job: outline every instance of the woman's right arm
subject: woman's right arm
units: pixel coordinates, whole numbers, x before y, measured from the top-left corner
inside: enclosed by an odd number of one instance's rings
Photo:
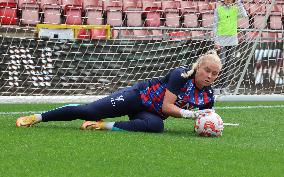
[[[175,105],[175,101],[177,100],[177,96],[167,89],[166,90],[163,102],[162,108],[163,114],[167,115],[168,116],[178,117],[182,117],[180,112],[181,108],[180,108]]]
[[[162,111],[165,115],[174,117],[178,118],[195,119],[201,115],[202,115],[209,111],[207,110],[197,110],[199,111],[188,110],[182,109],[177,106],[174,104],[177,99],[177,96],[167,89],[166,90],[162,107]]]

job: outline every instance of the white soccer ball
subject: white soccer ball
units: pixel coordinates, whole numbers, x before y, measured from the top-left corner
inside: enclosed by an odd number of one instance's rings
[[[195,120],[194,129],[197,134],[201,136],[210,137],[218,137],[222,136],[223,128],[224,130],[223,122],[221,118],[217,113],[213,112],[208,112],[210,113],[206,113]]]

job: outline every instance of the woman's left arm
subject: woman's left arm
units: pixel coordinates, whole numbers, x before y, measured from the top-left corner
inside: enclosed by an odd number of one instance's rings
[[[247,17],[248,17],[248,15],[241,0],[239,0],[237,1],[238,11],[238,18]]]

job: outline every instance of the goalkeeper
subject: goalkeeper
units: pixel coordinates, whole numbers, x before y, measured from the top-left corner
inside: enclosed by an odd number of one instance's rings
[[[163,132],[164,128],[164,120],[169,116],[180,118],[194,119],[208,111],[212,108],[214,103],[213,90],[210,85],[216,80],[221,69],[221,61],[215,51],[209,51],[205,54],[200,56],[192,66],[191,70],[182,67],[174,69],[164,77],[147,81],[138,82],[134,86],[122,89],[106,97],[88,104],[80,105],[69,105],[45,112],[41,114],[37,114],[18,118],[16,122],[16,126],[21,127],[29,127],[39,122],[58,121],[69,121],[77,119],[85,120],[81,126],[81,129],[121,130],[130,131],[155,132]],[[118,117],[128,115],[129,121],[105,122],[101,119]],[[197,107],[197,111],[191,110]]]

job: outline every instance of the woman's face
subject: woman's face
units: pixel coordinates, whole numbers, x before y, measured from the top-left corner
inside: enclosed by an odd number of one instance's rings
[[[216,80],[221,69],[221,67],[219,63],[216,63],[212,60],[204,60],[197,68],[195,78],[195,82],[197,87],[201,89],[202,88],[205,86],[209,86],[210,85]]]

